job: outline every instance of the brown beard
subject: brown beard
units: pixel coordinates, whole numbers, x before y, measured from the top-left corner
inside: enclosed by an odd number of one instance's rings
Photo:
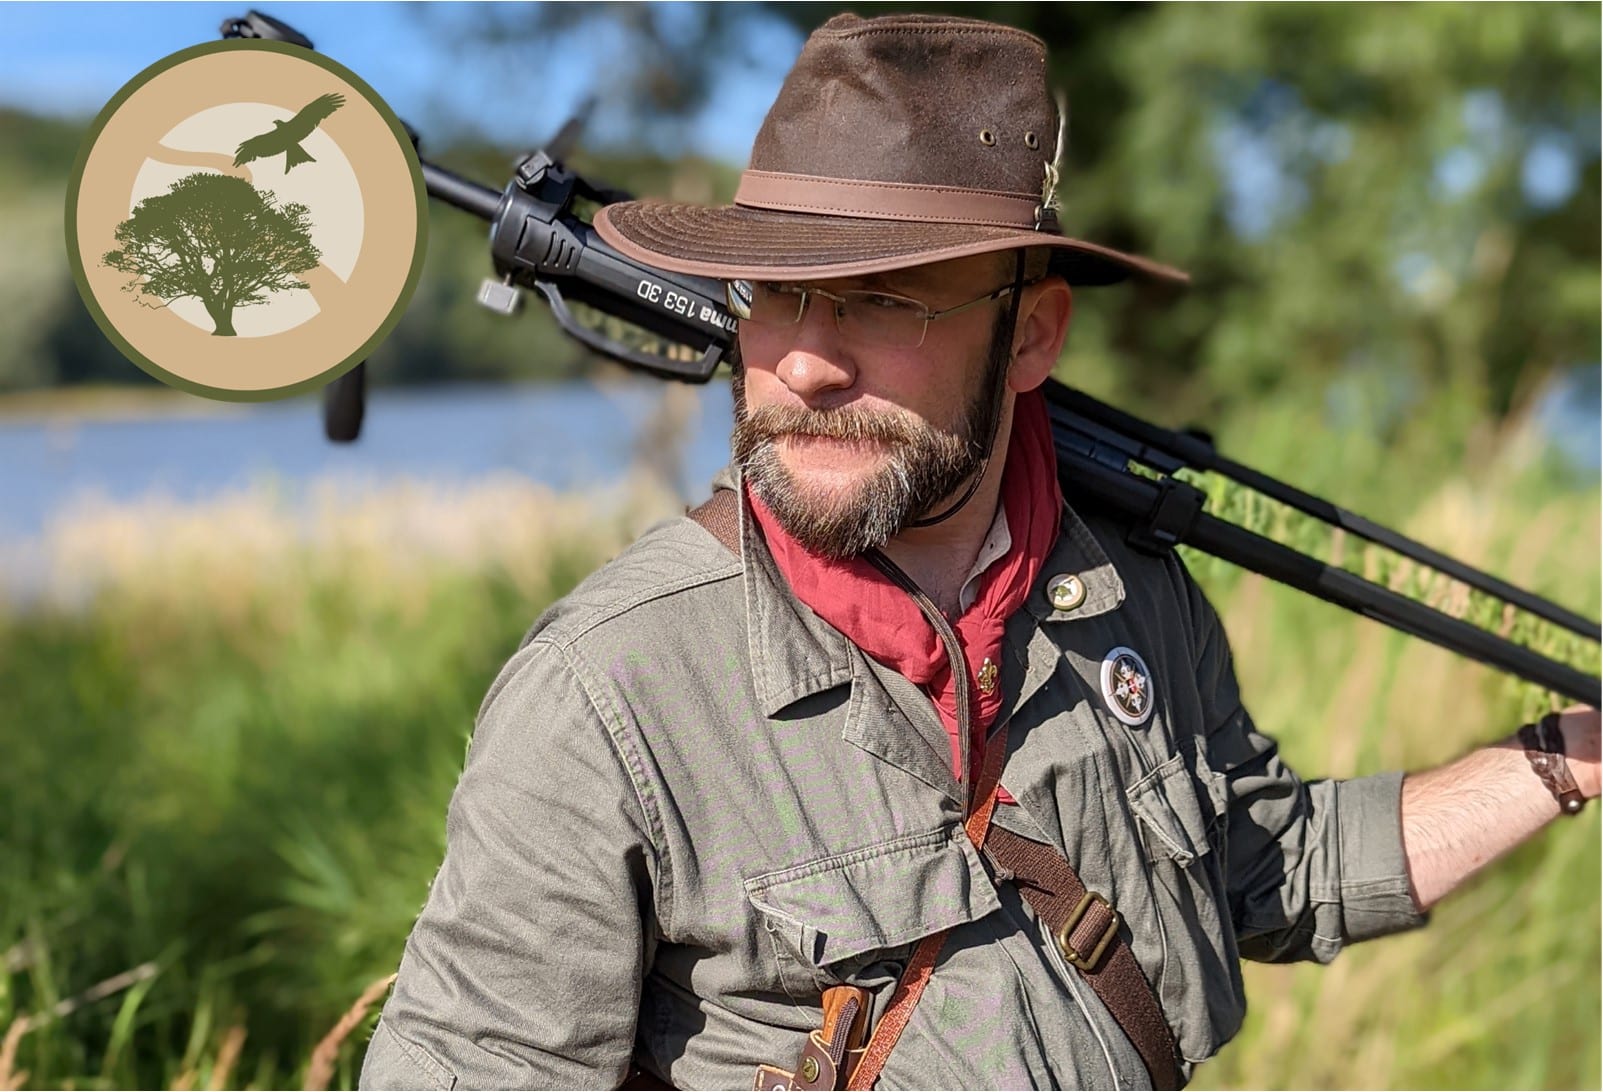
[[[905,410],[871,411],[854,404],[821,411],[769,405],[750,410],[745,401],[744,368],[735,367],[732,384],[735,419],[731,451],[754,495],[771,511],[785,531],[811,552],[833,560],[852,557],[880,547],[956,491],[980,468],[985,456],[984,446],[997,412],[1001,391],[998,373],[1010,364],[1010,338],[1003,315],[999,315],[993,330],[984,380],[953,430],[939,428]],[[805,495],[779,457],[779,441],[792,434],[848,441],[878,441],[887,447],[884,464],[860,485],[826,498]]]

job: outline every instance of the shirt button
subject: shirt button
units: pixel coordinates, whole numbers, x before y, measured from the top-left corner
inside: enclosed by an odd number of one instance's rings
[[[1086,589],[1084,583],[1076,574],[1059,574],[1051,579],[1047,588],[1048,597],[1055,610],[1064,611],[1071,610],[1079,606],[1086,598]]]

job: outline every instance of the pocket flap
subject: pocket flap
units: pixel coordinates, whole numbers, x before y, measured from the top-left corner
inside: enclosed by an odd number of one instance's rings
[[[879,949],[911,943],[935,932],[984,917],[1001,905],[974,847],[961,826],[901,838],[745,880],[745,890],[752,905],[799,941],[800,954],[818,968]]]
[[[1159,860],[1158,853],[1186,867],[1210,851],[1206,820],[1201,811],[1195,787],[1182,754],[1177,753],[1128,788],[1127,795],[1130,806],[1146,830],[1151,860]]]

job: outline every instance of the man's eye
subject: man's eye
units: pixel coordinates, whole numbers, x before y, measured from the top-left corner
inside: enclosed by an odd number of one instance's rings
[[[918,307],[911,301],[893,296],[871,293],[867,293],[857,296],[857,302],[870,309],[874,309],[890,311],[914,311]]]

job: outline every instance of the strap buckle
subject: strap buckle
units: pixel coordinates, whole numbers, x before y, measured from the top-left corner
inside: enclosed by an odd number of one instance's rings
[[[1121,917],[1108,900],[1099,894],[1087,890],[1053,936],[1064,959],[1078,969],[1085,972],[1093,971],[1118,933]],[[1107,911],[1109,920],[1089,952],[1084,954],[1074,947],[1071,938],[1073,932],[1093,905],[1099,905]]]

